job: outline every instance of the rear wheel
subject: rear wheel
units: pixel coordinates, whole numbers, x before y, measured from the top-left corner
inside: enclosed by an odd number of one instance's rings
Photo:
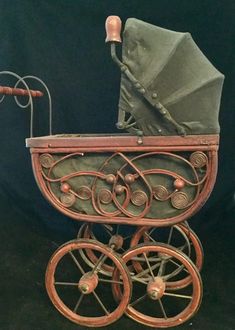
[[[196,266],[199,271],[202,269],[203,261],[203,249],[201,243],[199,239],[195,233],[188,225],[181,224],[179,225],[175,225],[171,227],[166,227],[160,228],[156,227],[152,228],[148,227],[139,227],[133,236],[130,245],[132,248],[141,243],[146,242],[146,239],[153,243],[164,243],[174,247],[178,250],[182,252],[187,255]],[[180,277],[174,282],[170,282],[168,288],[171,288],[173,290],[185,287],[190,283],[192,277],[188,273],[186,269],[184,269]],[[141,271],[141,265],[135,262],[136,267]],[[174,263],[175,261],[171,259],[168,261]]]

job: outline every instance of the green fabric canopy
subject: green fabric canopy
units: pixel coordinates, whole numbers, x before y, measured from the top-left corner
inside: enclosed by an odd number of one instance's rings
[[[209,61],[203,54],[197,46],[189,33],[181,33],[167,30],[130,17],[126,22],[123,37],[122,60],[135,81],[131,80],[126,72],[122,72],[119,105],[119,123],[127,120],[128,114],[132,116],[130,122],[134,120],[136,124],[126,130],[134,134],[137,129],[142,131],[144,135],[173,135],[180,134],[176,127],[177,123],[185,134],[215,134],[219,133],[218,117],[222,88],[224,77]]]

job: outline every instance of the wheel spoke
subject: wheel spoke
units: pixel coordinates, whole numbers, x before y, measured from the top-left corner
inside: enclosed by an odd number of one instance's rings
[[[161,261],[157,276],[160,277],[162,276],[164,269],[165,264],[165,260],[163,258],[162,261]]]
[[[147,264],[148,267],[153,280],[154,282],[154,275],[151,267],[147,257],[145,252],[144,254],[143,252],[143,255]]]
[[[172,237],[174,227],[171,227],[168,238],[167,243],[168,244],[170,244]]]
[[[152,228],[150,232],[149,233],[149,234],[146,232],[144,233],[148,235],[152,235],[152,234],[156,229],[156,227],[155,227],[153,228]]]
[[[147,259],[150,261],[148,262],[160,262],[161,260],[161,258],[157,258],[151,257]],[[142,257],[133,257],[132,260],[135,261],[141,261],[142,262],[146,260]]]
[[[80,271],[81,271],[82,274],[85,274],[85,272],[82,267],[79,263],[77,259],[72,252],[73,251],[69,251],[69,253],[75,263]]]
[[[92,268],[91,274],[98,273],[100,271],[101,267],[104,263],[108,256],[104,254],[101,254],[96,264],[93,269]]]
[[[139,273],[135,275],[137,278],[142,277],[140,276],[145,275],[149,273],[149,269],[148,268]],[[152,268],[152,272],[153,271],[161,264],[159,263],[157,264],[156,264],[150,268]]]
[[[123,285],[123,282],[119,281],[111,280],[107,279],[99,278],[99,282],[108,283],[120,284]]]
[[[83,299],[84,295],[85,294],[81,294],[78,300],[76,305],[73,310],[74,313],[77,313],[78,308],[80,305]]]
[[[171,259],[168,260],[168,261],[179,267],[181,267],[181,265]],[[187,269],[185,268],[181,269],[187,273],[189,273]]]
[[[160,307],[165,319],[167,319],[168,318],[163,305],[161,299],[158,299],[158,300]]]
[[[111,237],[112,237],[112,235],[108,229],[104,224],[103,227],[108,235]]]
[[[164,295],[169,296],[180,298],[188,299],[191,300],[192,298],[192,296],[178,294],[174,293],[164,292]]]
[[[144,295],[137,299],[128,306],[131,306],[132,307],[142,301],[147,297],[147,294],[144,294]]]
[[[145,285],[147,285],[147,282],[143,281],[145,280],[137,277],[138,276],[132,275],[131,276],[132,281],[135,281],[141,283]]]
[[[185,244],[177,248],[178,250],[183,251],[188,245],[186,242]]]
[[[78,283],[68,282],[60,282],[56,281],[54,284],[54,285],[69,286],[78,286]]]
[[[163,276],[165,281],[166,280],[167,280],[177,275],[183,270],[184,266],[185,265],[182,265],[180,266],[171,273],[168,275]]]
[[[129,235],[123,238],[123,240],[125,240],[129,239],[133,237],[133,235]]]
[[[152,238],[151,234],[150,234],[147,232],[144,233],[152,242],[157,243],[157,241],[156,240]],[[152,234],[152,231],[151,232]]]
[[[106,314],[107,315],[111,314],[109,312],[104,305],[97,294],[96,293],[94,290],[92,293],[103,310]]]

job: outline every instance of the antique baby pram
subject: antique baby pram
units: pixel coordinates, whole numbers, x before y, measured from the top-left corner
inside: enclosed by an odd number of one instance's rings
[[[119,111],[118,128],[127,130],[130,134],[96,135],[52,135],[50,118],[50,136],[33,137],[33,112],[31,108],[31,137],[25,141],[30,149],[34,174],[38,185],[43,195],[58,210],[75,220],[84,221],[75,240],[66,243],[58,248],[49,261],[46,273],[46,289],[53,304],[65,317],[78,324],[93,327],[105,326],[119,319],[124,313],[136,321],[152,327],[169,327],[181,324],[193,316],[199,308],[202,297],[202,285],[200,273],[203,261],[203,251],[199,240],[186,221],[201,208],[211,193],[216,179],[219,136],[218,114],[223,80],[223,75],[216,70],[199,50],[188,33],[178,33],[162,29],[135,19],[129,19],[125,25],[122,63],[116,55],[115,47],[120,38],[121,23],[119,17],[111,16],[106,21],[107,36],[106,41],[111,43],[111,56],[122,71]],[[30,91],[26,82],[31,76],[17,77],[26,90],[2,87],[1,92],[7,94],[29,95],[30,105],[34,96],[42,96],[40,92]]]

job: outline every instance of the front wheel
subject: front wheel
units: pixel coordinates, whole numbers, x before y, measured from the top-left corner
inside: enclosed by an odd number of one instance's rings
[[[200,305],[202,297],[202,284],[200,275],[196,267],[186,255],[178,250],[168,245],[159,243],[160,244],[145,243],[129,249],[122,257],[127,266],[130,270],[133,286],[133,291],[131,300],[126,309],[126,314],[131,318],[138,322],[151,327],[160,328],[172,327],[183,323],[192,317],[197,311]],[[179,271],[186,270],[191,280],[186,288],[180,288],[176,291],[172,292],[170,283],[174,283],[179,275]],[[117,283],[121,276],[116,269],[113,275],[113,293],[116,300],[119,301],[122,299],[121,286]],[[132,268],[135,262],[141,263],[141,271]]]
[[[108,325],[119,319],[123,314],[129,302],[132,291],[132,285],[128,270],[122,260],[112,249],[97,241],[81,239],[68,242],[57,249],[57,250],[52,256],[48,264],[46,272],[45,280],[47,292],[52,302],[59,312],[72,321],[78,324],[91,327],[99,327]],[[104,262],[107,263],[120,274],[120,279],[116,282],[103,274],[100,271]],[[90,251],[97,256],[97,262],[91,266],[87,265],[81,257],[79,252],[82,251]],[[121,300],[109,302],[112,295],[112,284],[118,284],[120,290]]]

